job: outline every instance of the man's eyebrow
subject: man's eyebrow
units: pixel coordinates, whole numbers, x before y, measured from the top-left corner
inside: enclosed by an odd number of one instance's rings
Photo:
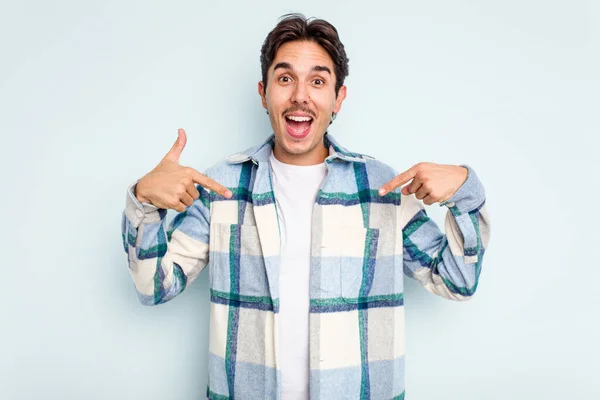
[[[274,71],[278,69],[279,68],[293,70],[293,68],[290,63],[284,62],[280,62],[276,64],[274,68]]]
[[[316,72],[326,72],[330,74],[331,76],[331,70],[326,66],[318,66],[318,65],[312,67],[311,71]]]
[[[316,65],[311,68],[311,72],[326,72],[330,74],[331,76],[331,71],[329,67],[321,65]],[[278,62],[274,67],[274,71],[280,68],[283,69],[294,70],[294,69],[290,63],[286,62]]]

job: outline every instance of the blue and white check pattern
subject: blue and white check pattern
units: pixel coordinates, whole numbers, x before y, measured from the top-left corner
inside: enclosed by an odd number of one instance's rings
[[[426,213],[423,204],[412,195],[405,197],[396,190],[382,197],[376,191],[398,172],[373,158],[347,151],[327,133],[324,145],[330,150],[326,162],[328,174],[316,197],[313,214],[310,277],[310,396],[312,400],[404,399],[404,275],[416,279],[430,292],[454,300],[468,300],[477,288],[483,257],[489,238],[489,222],[486,210],[484,188],[471,168],[466,182],[444,205],[448,207],[444,235]],[[201,197],[167,226],[166,211],[137,201],[134,194],[135,185],[130,188],[122,221],[122,236],[131,274],[141,302],[149,306],[164,303],[181,293],[208,264],[211,291],[208,399],[280,399],[281,386],[279,336],[279,266],[280,238],[269,160],[274,141],[272,136],[260,146],[232,156],[208,170],[206,174],[230,189],[234,197],[227,199],[198,186]]]

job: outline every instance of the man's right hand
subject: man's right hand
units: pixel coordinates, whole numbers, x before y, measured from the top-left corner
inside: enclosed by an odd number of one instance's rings
[[[194,184],[198,184],[227,198],[231,198],[232,192],[212,179],[200,173],[193,168],[181,166],[179,160],[187,141],[185,130],[179,128],[177,141],[157,166],[137,183],[136,194],[138,201],[149,203],[159,208],[166,209],[173,209],[179,212],[185,211],[187,207],[192,205],[194,201],[199,198],[199,192]]]

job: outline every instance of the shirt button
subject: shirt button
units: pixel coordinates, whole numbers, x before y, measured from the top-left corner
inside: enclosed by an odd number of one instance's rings
[[[142,210],[137,209],[136,212],[136,216],[140,218],[144,217],[143,216],[143,214]]]

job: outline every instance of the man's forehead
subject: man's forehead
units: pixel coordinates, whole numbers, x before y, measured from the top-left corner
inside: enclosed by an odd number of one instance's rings
[[[325,49],[317,43],[305,41],[296,41],[286,43],[279,48],[276,54],[270,69],[275,69],[278,65],[290,69],[301,71],[308,71],[312,70],[316,67],[322,66],[327,67],[333,72],[333,61]]]

